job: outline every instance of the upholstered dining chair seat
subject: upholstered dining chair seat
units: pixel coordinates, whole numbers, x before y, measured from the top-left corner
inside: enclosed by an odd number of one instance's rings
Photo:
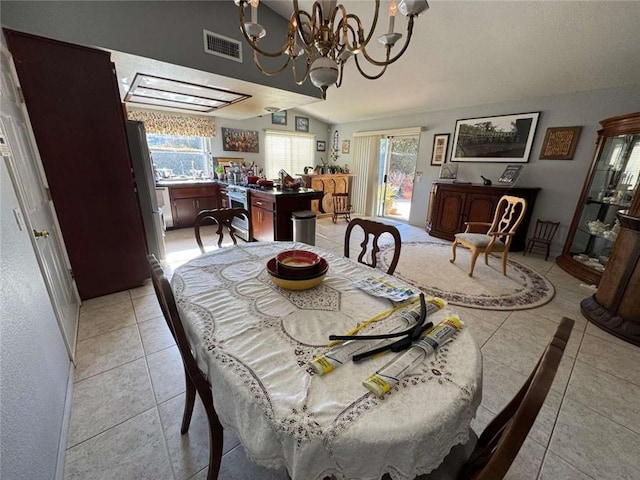
[[[456,239],[458,239],[477,248],[486,248],[491,241],[491,237],[486,234],[470,233],[460,233],[455,235]],[[504,247],[505,247],[504,243],[499,240],[496,240],[492,247],[492,251],[503,251]]]

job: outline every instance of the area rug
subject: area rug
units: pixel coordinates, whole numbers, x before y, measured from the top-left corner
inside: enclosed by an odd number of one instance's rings
[[[506,277],[502,273],[502,256],[490,255],[488,266],[484,263],[484,253],[478,257],[473,277],[468,276],[470,264],[470,253],[468,249],[458,247],[456,263],[450,263],[452,245],[432,242],[409,242],[402,244],[400,259],[394,275],[415,286],[427,294],[443,298],[451,304],[489,310],[518,310],[538,307],[550,301],[555,293],[553,285],[541,275],[530,268],[513,260],[513,254],[509,255]],[[393,256],[393,245],[381,247],[378,260],[384,269],[388,268]]]

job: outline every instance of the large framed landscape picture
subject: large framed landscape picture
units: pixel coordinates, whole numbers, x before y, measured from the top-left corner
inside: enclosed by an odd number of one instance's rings
[[[456,124],[451,162],[498,162],[521,163],[528,162],[531,149],[539,116],[539,112],[526,113],[458,120]]]

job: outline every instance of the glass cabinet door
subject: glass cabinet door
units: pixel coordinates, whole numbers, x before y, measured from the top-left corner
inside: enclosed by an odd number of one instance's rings
[[[600,272],[604,270],[620,228],[616,215],[618,211],[628,209],[637,190],[640,176],[640,134],[623,135],[606,138],[598,156],[582,209],[571,246],[570,253],[573,259]]]

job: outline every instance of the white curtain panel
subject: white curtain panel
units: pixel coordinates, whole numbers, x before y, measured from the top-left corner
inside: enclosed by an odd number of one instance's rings
[[[373,216],[375,212],[377,187],[378,180],[377,175],[381,135],[361,136],[354,136],[353,143],[353,156],[351,172],[355,174],[351,196],[354,212],[368,216]]]

